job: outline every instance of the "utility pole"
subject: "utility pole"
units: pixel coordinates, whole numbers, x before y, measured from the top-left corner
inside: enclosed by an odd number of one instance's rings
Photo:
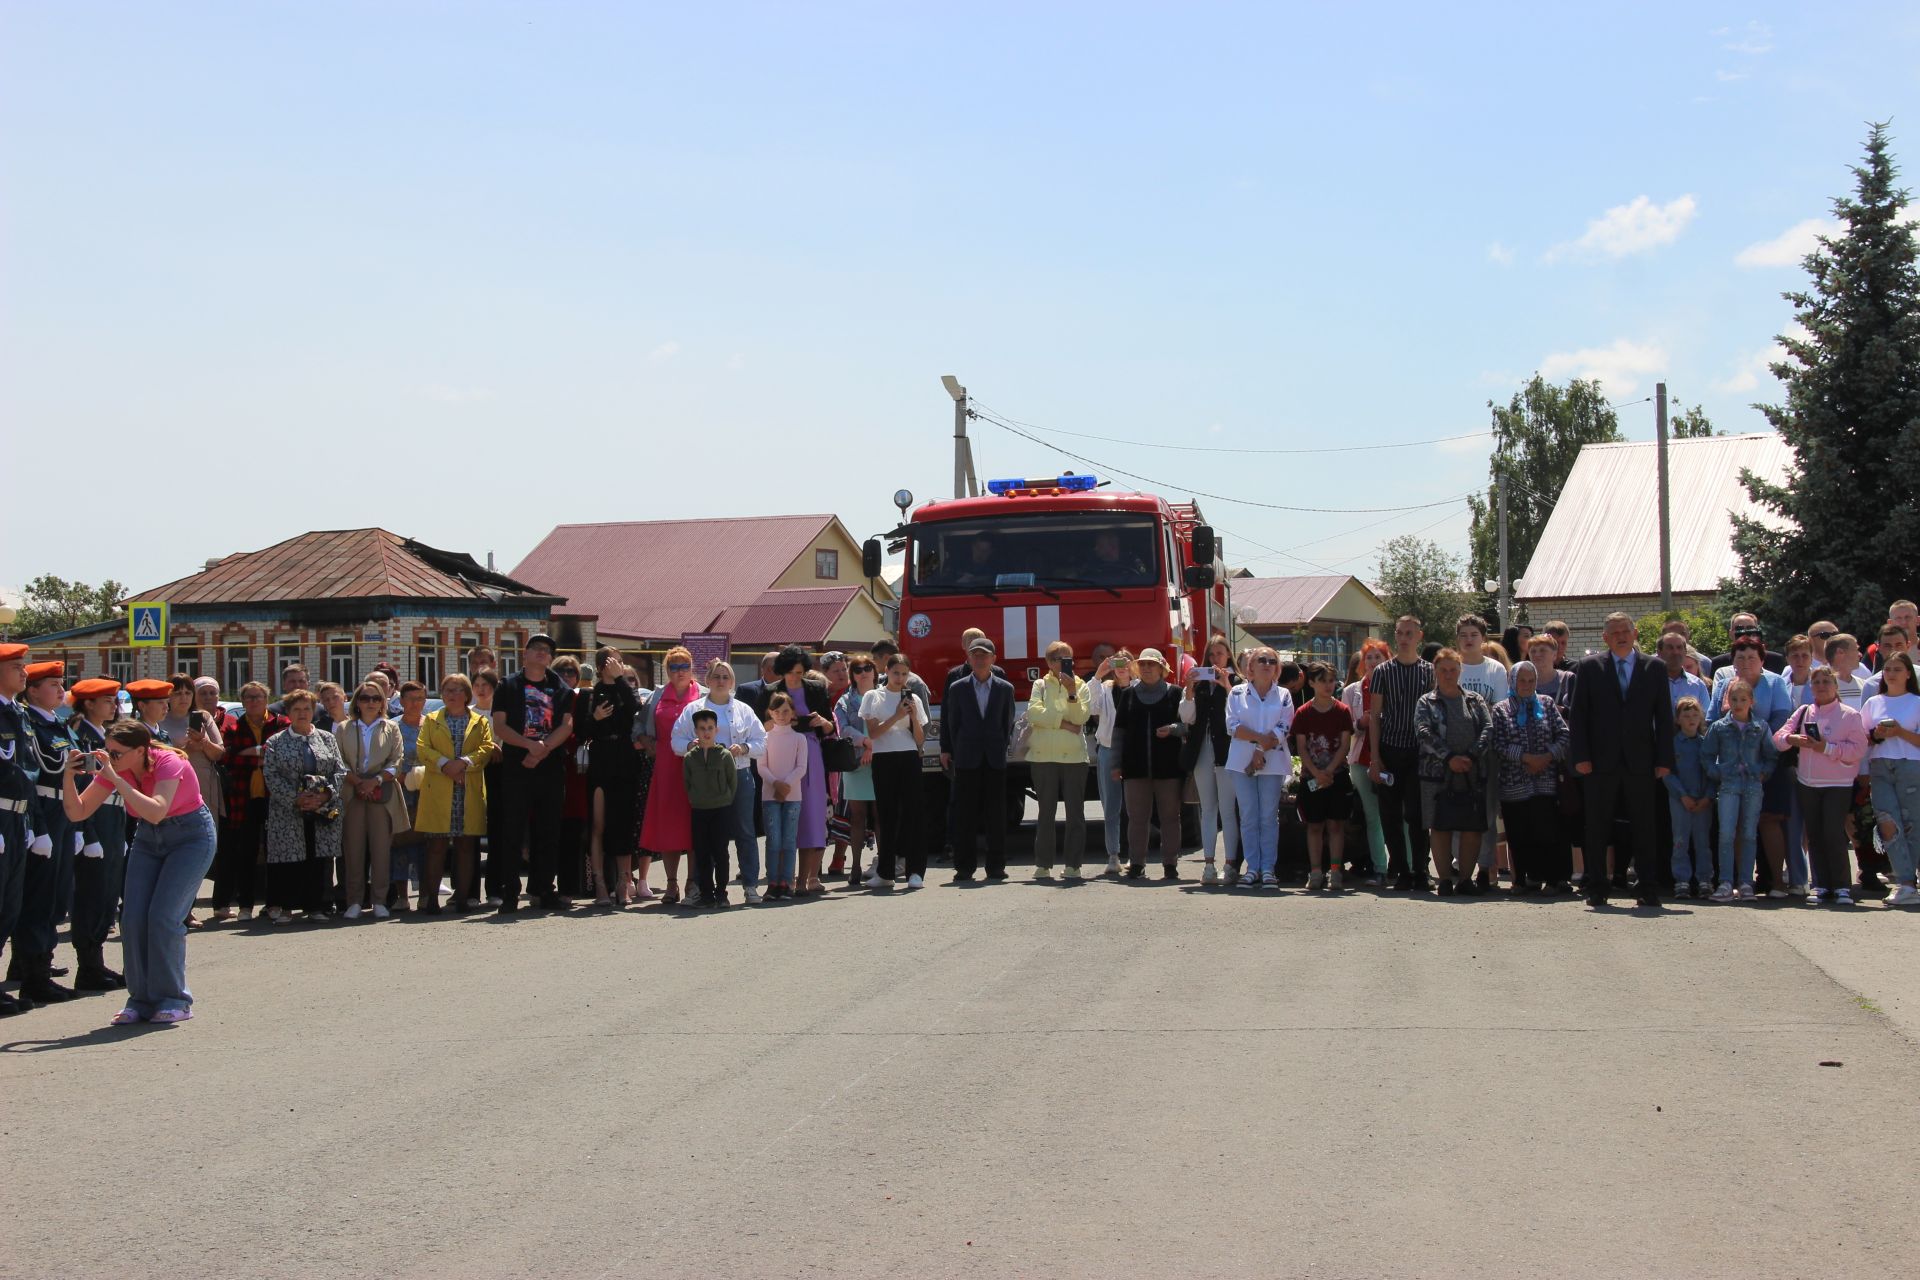
[[[1656,385],[1657,483],[1660,591],[1660,606],[1663,613],[1671,611],[1673,607],[1671,586],[1667,386],[1663,381]]]
[[[954,441],[954,477],[953,494],[956,498],[978,496],[978,487],[974,471],[967,425],[969,414],[967,389],[952,375],[943,375],[942,384],[955,402]]]
[[[1507,464],[1503,439],[1501,443],[1496,474],[1498,512],[1499,560],[1499,625],[1503,628],[1512,627],[1512,585],[1509,568],[1507,485],[1505,474]]]

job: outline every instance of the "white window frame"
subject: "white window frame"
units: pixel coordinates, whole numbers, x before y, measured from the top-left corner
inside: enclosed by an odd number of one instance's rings
[[[226,691],[229,697],[238,700],[239,690],[252,681],[251,649],[247,646],[239,645],[227,649],[222,664]]]
[[[439,688],[442,672],[442,644],[437,634],[424,634],[416,637],[414,659],[415,677],[429,692],[430,696]]]
[[[129,648],[119,647],[106,650],[106,660],[107,676],[124,684],[133,679],[134,663],[133,651]]]
[[[350,694],[358,685],[358,645],[350,634],[334,634],[328,636],[326,642],[326,679],[339,685]],[[345,678],[341,676],[339,664],[344,661],[346,665]]]
[[[197,678],[201,673],[202,668],[201,647],[196,645],[175,645],[175,670],[192,678]]]
[[[497,671],[503,679],[517,673],[520,669],[521,637],[517,632],[500,635],[493,647],[496,655]]]

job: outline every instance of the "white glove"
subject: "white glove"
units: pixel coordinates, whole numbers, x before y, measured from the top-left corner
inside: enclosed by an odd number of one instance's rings
[[[97,842],[84,845],[80,851],[81,855],[85,857],[98,859],[104,857],[103,846]]]
[[[84,836],[82,832],[76,831],[72,833],[72,852],[77,855],[81,852],[84,844]]]
[[[49,835],[39,834],[34,837],[29,846],[29,852],[35,856],[52,857],[52,843]]]

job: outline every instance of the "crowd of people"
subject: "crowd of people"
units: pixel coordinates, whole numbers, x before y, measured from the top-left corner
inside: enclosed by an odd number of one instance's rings
[[[193,1016],[184,955],[190,929],[258,919],[271,925],[464,911],[566,910],[582,895],[611,910],[651,901],[697,909],[815,896],[840,873],[876,891],[923,888],[931,849],[949,847],[955,883],[1007,879],[1008,767],[1024,763],[1038,804],[1034,876],[1082,879],[1090,841],[1103,842],[1107,876],[1141,879],[1157,848],[1162,879],[1179,881],[1183,805],[1198,801],[1201,883],[1257,890],[1301,883],[1314,894],[1367,885],[1396,892],[1581,894],[1598,906],[1610,896],[1811,899],[1842,905],[1890,873],[1889,905],[1913,904],[1920,807],[1920,689],[1911,652],[1920,609],[1898,600],[1869,647],[1824,621],[1771,650],[1752,615],[1734,615],[1728,653],[1699,654],[1684,622],[1672,622],[1647,656],[1627,614],[1606,619],[1603,650],[1574,658],[1565,624],[1511,628],[1497,641],[1478,615],[1457,619],[1451,646],[1428,642],[1420,618],[1397,618],[1390,642],[1368,639],[1346,672],[1214,638],[1196,658],[1102,643],[1084,658],[1056,640],[1023,706],[982,631],[964,633],[965,662],[940,675],[941,699],[890,641],[853,655],[791,647],[763,656],[754,680],[672,648],[659,688],[646,688],[618,649],[601,648],[589,670],[537,634],[511,674],[479,648],[432,693],[382,664],[352,691],[285,668],[279,693],[249,682],[233,715],[211,677],[67,683],[61,662],[30,663],[26,645],[0,645],[0,939],[12,944],[1,1017],[88,991],[127,991],[117,1022],[178,1022]],[[922,758],[932,732],[951,791],[942,815],[922,782]],[[53,962],[60,921],[69,922],[76,981]],[[119,920],[124,974],[107,966],[105,944]],[[1088,832],[1088,790],[1101,800],[1102,824]],[[210,872],[210,915],[192,914]]]

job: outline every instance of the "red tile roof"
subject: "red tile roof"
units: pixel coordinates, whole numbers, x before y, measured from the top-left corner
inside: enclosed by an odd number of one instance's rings
[[[598,630],[611,636],[674,640],[684,633],[710,630],[722,614],[757,604],[779,576],[810,547],[834,517],[826,514],[699,520],[565,525],[556,527],[513,571],[516,578],[536,581],[569,598],[568,613],[598,614]],[[830,588],[844,598],[858,588]],[[813,595],[815,588],[775,594]]]
[[[769,590],[761,593],[751,604],[725,609],[708,630],[729,633],[734,645],[804,643],[817,646],[827,640],[833,626],[861,590],[858,586]]]
[[[489,571],[464,554],[438,550],[379,528],[309,532],[262,550],[229,555],[203,571],[135,595],[132,599],[166,601],[173,607],[370,598],[461,599],[480,598],[487,589],[535,602],[563,601],[515,579]]]

